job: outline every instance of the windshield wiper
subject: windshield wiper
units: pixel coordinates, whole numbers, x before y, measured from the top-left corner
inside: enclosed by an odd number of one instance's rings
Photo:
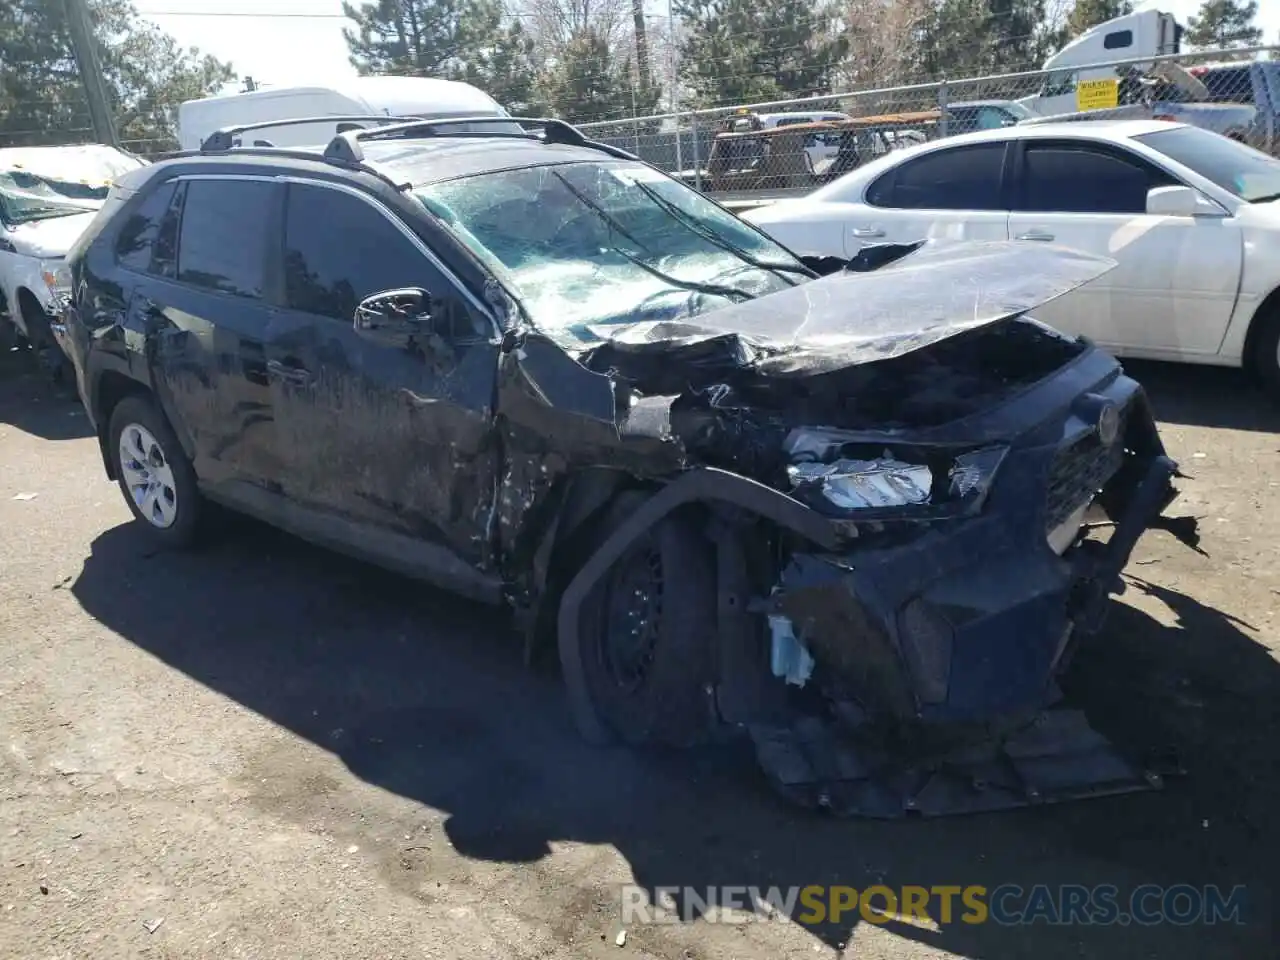
[[[23,222],[69,216],[92,211],[87,209],[70,208],[57,206],[46,206],[42,207],[29,207],[22,211],[20,218]]]
[[[643,259],[612,244],[608,249],[620,255],[646,272],[676,288],[718,296],[748,300],[754,299],[755,295],[739,288],[679,279],[647,263]],[[642,250],[648,249],[635,238],[601,207],[576,188],[558,172],[553,171],[553,175],[562,182],[567,189],[588,208],[592,211],[610,228]]]
[[[1276,192],[1258,197],[1252,198],[1247,202],[1254,203],[1272,202],[1280,199],[1280,192]]]
[[[734,255],[752,267],[777,273],[796,273],[811,279],[817,278],[819,274],[801,265],[794,265],[760,260],[695,221],[684,211],[649,186],[637,180],[632,183],[655,203],[693,232],[709,242]]]
[[[666,273],[646,263],[640,258],[618,247],[607,248],[611,251],[618,254],[650,274],[670,285],[680,289],[733,299],[747,300],[755,299],[756,295],[738,288],[694,281],[686,281]]]

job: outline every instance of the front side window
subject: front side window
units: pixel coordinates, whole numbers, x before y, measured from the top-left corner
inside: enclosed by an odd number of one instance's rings
[[[1002,142],[933,151],[904,163],[877,181],[868,192],[867,199],[872,205],[901,209],[994,211],[1005,209],[1001,193],[1002,172],[1005,148]]]
[[[1185,126],[1138,136],[1133,139],[1195,172],[1244,201],[1254,203],[1280,200],[1280,161],[1249,146],[1200,128]]]
[[[140,272],[157,272],[164,276],[164,269],[153,269],[153,258],[162,229],[167,220],[172,225],[176,225],[176,216],[171,214],[178,185],[175,180],[162,184],[145,197],[124,222],[117,237],[115,247],[117,259],[120,265],[128,269]],[[161,251],[160,263],[173,260]]]
[[[190,285],[247,298],[260,298],[264,295],[267,224],[276,186],[270,182],[246,180],[193,180],[187,183],[181,219],[178,248],[178,281]]]
[[[1084,144],[1052,144],[1029,143],[1024,157],[1022,190],[1017,209],[1025,212],[1116,214],[1141,214],[1145,212],[1148,191],[1155,187],[1174,184],[1174,179],[1137,158],[1128,158]]]
[[[373,294],[395,289],[414,287],[426,289],[433,297],[451,304],[457,299],[451,287],[416,245],[370,202],[340,190],[318,186],[290,184],[286,202],[284,260],[286,305],[291,309],[350,323],[361,300]],[[458,339],[475,332],[465,309],[441,311],[450,318],[450,339]]]
[[[740,300],[780,290],[803,278],[798,260],[778,244],[691,189],[643,164],[627,161],[595,161],[543,166],[478,175],[417,187],[416,196],[520,298],[534,323],[550,334],[581,342],[602,339],[589,328],[599,325],[688,317]],[[787,273],[751,265],[751,261],[781,265]]]

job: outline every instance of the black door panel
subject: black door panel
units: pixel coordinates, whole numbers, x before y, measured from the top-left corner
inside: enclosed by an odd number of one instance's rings
[[[487,335],[487,323],[478,318],[418,245],[381,210],[360,196],[323,186],[293,183],[288,186],[284,232],[285,306],[273,320],[268,336],[268,360],[279,450],[287,462],[283,483],[286,494],[302,505],[440,544],[474,567],[491,568],[489,529],[499,464],[492,408],[496,386],[497,348]],[[353,327],[355,305],[370,294],[403,287],[422,287],[432,295],[435,334],[413,348],[396,349],[362,338]]]
[[[257,180],[199,179],[184,182],[176,192],[167,185],[160,187],[173,198],[155,230],[142,223],[137,233],[123,232],[117,251],[138,278],[129,303],[126,327],[137,340],[137,354],[146,360],[148,378],[172,424],[189,448],[200,482],[211,487],[233,480],[269,483],[282,467],[276,454],[265,339],[272,308],[263,297],[271,205],[282,188],[273,182]]]

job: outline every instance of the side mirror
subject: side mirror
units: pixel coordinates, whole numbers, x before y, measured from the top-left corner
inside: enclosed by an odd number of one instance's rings
[[[1217,205],[1194,189],[1186,186],[1166,186],[1150,189],[1147,194],[1146,211],[1148,215],[1186,217],[1208,216],[1224,216],[1224,211]]]
[[[403,288],[375,293],[359,302],[355,311],[353,327],[357,335],[378,345],[395,349],[405,349],[415,342],[420,343],[431,333],[431,296],[426,290],[419,288]]]

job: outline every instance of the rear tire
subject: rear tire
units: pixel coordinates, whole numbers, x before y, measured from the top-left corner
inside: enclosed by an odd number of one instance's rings
[[[711,681],[716,618],[714,559],[711,545],[695,527],[688,510],[666,516],[628,549],[604,575],[583,603],[579,619],[583,675],[593,707],[606,726],[620,739],[628,743],[690,746],[706,740],[712,729],[712,711],[705,687]],[[642,495],[624,494],[611,506],[597,541],[602,543],[644,499]]]
[[[148,399],[140,396],[127,396],[112,411],[108,432],[109,450],[118,484],[135,519],[153,540],[167,547],[180,548],[193,544],[198,537],[203,505],[194,470],[165,417]]]

